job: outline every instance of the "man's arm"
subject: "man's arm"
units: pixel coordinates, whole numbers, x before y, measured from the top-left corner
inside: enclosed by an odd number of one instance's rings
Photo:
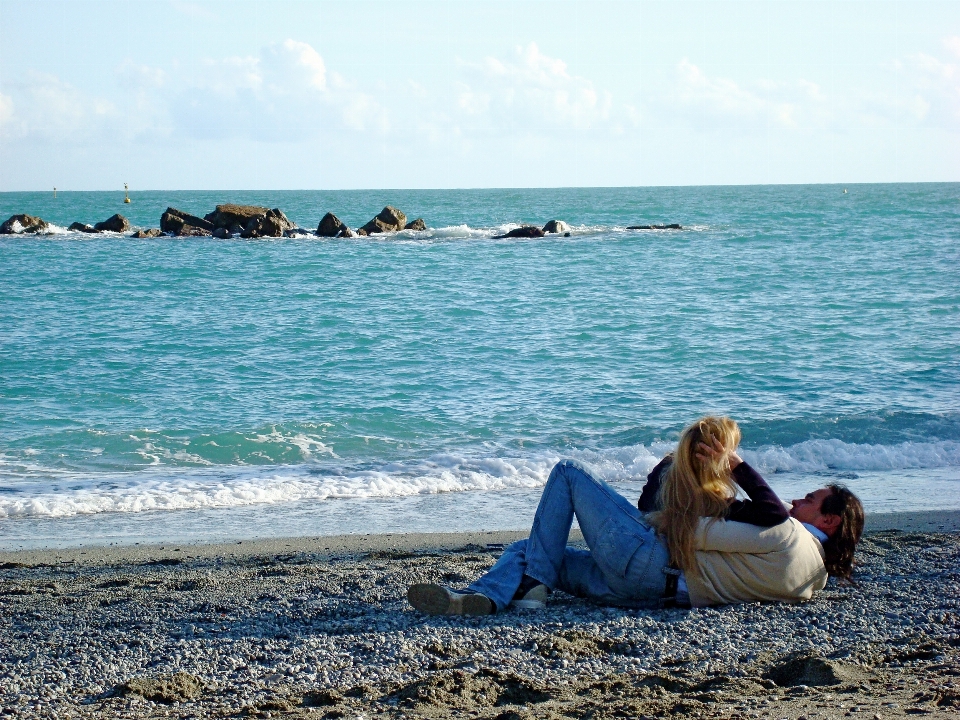
[[[733,478],[748,496],[749,500],[736,500],[731,504],[727,520],[747,523],[763,527],[771,527],[788,520],[789,514],[782,502],[757,471],[741,460],[732,470]],[[731,457],[731,466],[735,465]]]
[[[696,550],[726,553],[740,553],[758,555],[780,551],[785,548],[796,531],[788,523],[770,527],[759,527],[753,524],[719,519],[701,518],[696,535]]]
[[[732,477],[748,496],[749,500],[735,500],[730,503],[726,520],[746,523],[762,527],[773,527],[787,520],[789,515],[783,504],[759,473],[742,460],[735,450],[727,451],[719,441],[715,440],[712,446],[699,442],[697,456],[701,461],[718,460],[724,456],[728,459]]]
[[[672,453],[664,457],[653,469],[647,476],[647,482],[642,490],[641,495],[638,501],[638,509],[644,513],[652,512],[658,509],[656,505],[657,495],[659,491],[667,469],[672,462],[673,457]]]

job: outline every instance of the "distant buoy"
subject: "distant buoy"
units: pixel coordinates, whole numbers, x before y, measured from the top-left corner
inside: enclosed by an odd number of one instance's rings
[[[843,194],[847,194],[847,189],[843,189]]]
[[[131,201],[128,195],[128,184],[124,183],[125,192],[125,196],[124,203],[131,203]]]
[[[57,188],[55,187],[53,188],[54,194],[54,198],[58,197],[57,196]]]

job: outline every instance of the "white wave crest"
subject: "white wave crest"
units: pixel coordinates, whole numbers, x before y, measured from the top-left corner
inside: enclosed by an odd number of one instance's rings
[[[524,457],[474,456],[445,453],[414,461],[400,461],[356,469],[346,468],[326,445],[314,438],[303,436],[302,455],[328,455],[322,462],[288,466],[172,469],[157,467],[126,474],[100,475],[93,479],[80,473],[41,473],[42,468],[4,454],[0,463],[0,480],[6,481],[0,491],[0,518],[51,518],[100,513],[124,513],[154,510],[194,510],[345,498],[400,498],[418,495],[464,492],[491,492],[515,489],[535,489],[544,486],[553,467],[562,457],[582,461],[608,482],[639,482],[674,445],[660,442],[597,450],[572,450],[563,452],[533,452]],[[948,441],[902,443],[890,446],[847,443],[836,439],[812,440],[787,447],[771,446],[742,451],[743,458],[766,476],[789,473],[805,483],[803,475],[842,471],[881,472],[960,467],[960,442]],[[781,475],[777,482],[790,484],[790,479]],[[265,435],[256,439],[264,441],[272,439]]]
[[[71,477],[59,476],[55,487],[35,482],[20,484],[16,493],[0,495],[0,518],[64,517],[82,514],[221,508],[310,500],[320,501],[337,498],[396,498],[435,493],[496,491],[517,488],[536,488],[544,485],[553,466],[562,458],[558,455],[541,453],[525,458],[474,458],[442,453],[422,461],[389,463],[376,468],[324,475],[307,466],[292,466],[280,469],[235,468],[232,472],[202,470],[174,472],[166,469],[85,481],[78,473]],[[609,481],[638,477],[648,473],[659,458],[643,445],[611,450],[572,452],[566,455],[586,462]]]
[[[795,472],[811,473],[836,470],[853,471],[884,471],[949,467],[960,466],[960,442],[952,441],[922,442],[908,442],[892,445],[863,444],[847,443],[837,439],[817,439],[803,442],[789,447],[767,446],[754,450],[745,450],[742,457],[762,473]]]
[[[33,236],[31,235],[42,236],[65,234],[70,232],[65,228],[49,222],[43,230],[38,232],[26,231],[23,225],[18,221],[14,221],[10,227],[11,234]]]

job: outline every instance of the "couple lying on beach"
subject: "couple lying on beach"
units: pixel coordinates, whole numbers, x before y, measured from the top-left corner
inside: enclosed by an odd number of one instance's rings
[[[683,430],[675,452],[665,457],[648,476],[637,507],[574,461],[562,461],[553,468],[540,500],[529,538],[511,544],[492,568],[462,593],[434,583],[412,585],[407,598],[416,609],[429,614],[487,615],[513,607],[542,609],[553,588],[602,604],[625,607],[696,607],[758,601],[805,601],[825,586],[829,575],[850,579],[855,548],[863,532],[864,514],[860,500],[842,485],[827,485],[785,505],[754,469],[737,455],[741,430],[730,418],[705,417]],[[567,546],[567,539],[575,515],[589,551]],[[749,499],[736,499],[738,485]]]

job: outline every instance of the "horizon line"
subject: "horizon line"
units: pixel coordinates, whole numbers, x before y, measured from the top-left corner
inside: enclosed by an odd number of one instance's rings
[[[831,186],[846,187],[884,185],[939,185],[960,184],[959,180],[888,181],[820,182],[742,183],[731,183],[656,185],[636,185],[504,186],[424,187],[402,187],[294,188],[192,188],[176,189],[166,188],[128,189],[93,189],[83,190],[69,189],[51,186],[44,189],[0,190],[0,194],[33,193],[51,193],[55,189],[57,193],[73,193],[88,192],[93,193],[202,192],[390,192],[424,192],[490,190],[574,190],[595,189],[600,190],[686,188],[706,188]]]

